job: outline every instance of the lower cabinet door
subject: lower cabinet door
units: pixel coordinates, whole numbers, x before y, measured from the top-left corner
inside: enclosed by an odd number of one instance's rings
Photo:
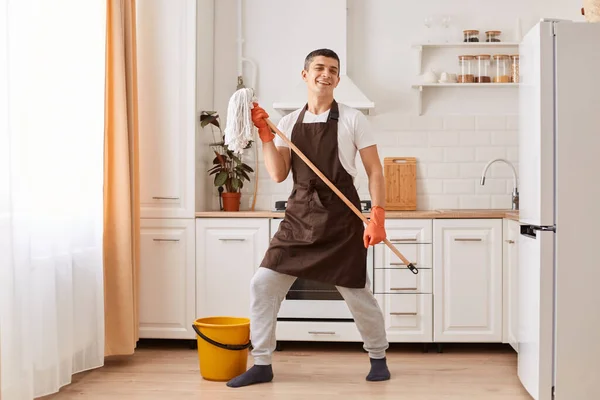
[[[141,219],[139,287],[139,338],[193,339],[195,335],[192,326],[195,316],[195,262],[194,219]]]
[[[432,342],[433,337],[432,330],[432,294],[376,294],[375,296],[383,313],[388,340],[390,342]]]
[[[196,248],[197,278],[196,282],[197,298],[197,312],[198,318],[217,316],[250,317],[250,303],[251,281],[264,256],[269,244],[269,218],[207,218],[196,220]]]

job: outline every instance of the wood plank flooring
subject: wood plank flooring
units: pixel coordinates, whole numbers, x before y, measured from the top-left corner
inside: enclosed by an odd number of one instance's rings
[[[235,389],[226,387],[224,382],[210,382],[200,378],[197,351],[190,348],[188,342],[141,342],[134,356],[109,358],[103,368],[77,374],[70,385],[63,387],[59,393],[41,398],[45,400],[90,399],[149,400],[208,399],[212,400],[279,399],[285,400],[326,399],[342,396],[342,400],[375,399],[450,400],[484,399],[489,400],[507,399],[514,400],[531,398],[522,387],[517,376],[516,353],[507,345],[445,345],[442,353],[437,353],[433,346],[428,353],[423,353],[421,344],[392,344],[388,354],[388,364],[393,378],[388,382],[365,382],[369,366],[368,357],[359,343],[284,343],[283,350],[274,354],[274,382]],[[250,356],[248,367],[253,362]]]

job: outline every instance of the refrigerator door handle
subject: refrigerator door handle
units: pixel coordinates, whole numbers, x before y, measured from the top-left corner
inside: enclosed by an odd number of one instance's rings
[[[525,225],[521,225],[520,228],[520,234],[528,237],[535,238],[536,238],[537,234],[537,231],[549,231],[556,232],[556,230],[555,226],[543,226]]]

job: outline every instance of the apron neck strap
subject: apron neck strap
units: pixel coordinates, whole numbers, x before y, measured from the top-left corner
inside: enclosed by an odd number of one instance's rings
[[[339,108],[337,103],[334,98],[332,103],[328,117],[328,121],[333,120],[337,122],[339,119]],[[304,115],[308,108],[308,103],[306,103],[298,117],[298,122],[299,122],[303,121]]]

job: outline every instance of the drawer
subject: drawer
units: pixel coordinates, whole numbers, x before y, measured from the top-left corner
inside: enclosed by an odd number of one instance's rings
[[[432,269],[427,269],[419,270],[419,274],[413,274],[408,268],[389,268],[385,269],[377,269],[374,273],[374,287],[375,293],[432,293]]]
[[[431,219],[386,219],[385,224],[386,232],[388,240],[393,241],[412,243],[432,243],[433,237],[433,225]]]
[[[432,243],[422,243],[406,244],[399,242],[392,242],[392,245],[397,248],[399,252],[411,262],[419,269],[432,269]],[[374,268],[406,268],[404,263],[387,245],[380,243],[375,246],[374,263]]]
[[[432,342],[433,338],[432,298],[433,294],[376,294],[375,296],[383,312],[388,340],[390,343],[397,342]]]
[[[355,323],[342,321],[338,322],[299,321],[277,321],[276,335],[276,339],[286,341],[318,341],[361,342],[362,338]]]

